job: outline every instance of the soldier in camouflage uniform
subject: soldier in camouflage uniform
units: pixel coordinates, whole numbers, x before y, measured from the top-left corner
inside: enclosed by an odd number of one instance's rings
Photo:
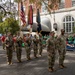
[[[20,33],[18,32],[16,39],[16,49],[17,59],[19,63],[21,62],[21,58],[22,48],[22,38],[20,37]]]
[[[34,57],[37,58],[38,50],[38,41],[39,41],[37,36],[35,35],[34,34],[33,43],[33,47],[34,53]]]
[[[64,35],[64,29],[61,29],[61,33],[59,37],[57,39],[57,48],[59,55],[59,66],[60,68],[64,68],[66,66],[63,65],[65,57],[66,51],[66,37]]]
[[[39,55],[42,56],[43,45],[42,41],[43,42],[42,34],[39,34]]]
[[[25,46],[26,52],[26,54],[27,60],[31,60],[30,56],[31,52],[31,44],[32,42],[29,32],[26,36]]]
[[[7,64],[10,64],[8,65],[12,64],[12,57],[13,49],[12,51],[13,47],[13,41],[11,33],[9,32],[7,35],[6,40],[5,38],[5,43],[7,55]]]
[[[50,34],[50,37],[47,41],[47,46],[48,58],[48,66],[50,67],[47,69],[51,72],[53,72],[54,71],[53,66],[54,68],[55,58],[56,51],[55,46],[55,39],[54,34],[55,34],[53,30]]]

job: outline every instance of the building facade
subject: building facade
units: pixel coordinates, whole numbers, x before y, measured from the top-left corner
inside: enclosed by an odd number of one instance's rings
[[[52,12],[51,14],[48,13],[44,4],[43,3],[40,9],[40,13],[41,19],[42,30],[46,32],[47,31],[48,32],[53,31],[57,32],[55,33],[59,35],[60,34],[60,30],[63,29],[65,30],[65,33],[70,33],[68,34],[73,33],[73,30],[75,26],[75,0],[61,0],[61,4],[60,2],[58,10],[55,10],[55,13]],[[34,25],[33,28],[34,30],[32,31],[37,31],[34,29],[37,29],[36,17],[36,13],[37,9],[36,10],[37,4],[32,4],[33,6],[34,16],[33,14],[34,18],[33,16]],[[24,3],[24,8],[26,16],[26,22],[27,20],[28,10],[29,4],[30,6],[29,0],[24,0],[26,1],[22,3]],[[57,30],[55,30],[54,25],[55,22],[57,25]],[[20,10],[19,13],[20,15]],[[20,6],[19,7],[20,9]]]
[[[59,6],[58,10],[56,10],[54,14],[53,12],[50,14],[48,13],[44,4],[42,4],[40,12],[41,16],[41,21],[42,29],[44,25],[46,28],[45,32],[47,30],[50,31],[55,31],[57,36],[57,33],[59,35],[60,34],[60,30],[63,29],[66,31],[64,32],[69,34],[73,33],[73,30],[75,26],[75,0],[61,0],[61,2]],[[34,9],[33,7],[34,12],[35,10],[34,15],[34,19],[33,17],[34,21],[33,19],[34,23],[36,23],[36,7],[37,6],[33,5]],[[57,30],[54,29],[54,23],[58,24],[57,25]],[[28,10],[27,12],[28,8],[27,10],[26,8],[26,13],[28,13]],[[27,8],[28,5],[29,7],[29,2],[26,7]]]

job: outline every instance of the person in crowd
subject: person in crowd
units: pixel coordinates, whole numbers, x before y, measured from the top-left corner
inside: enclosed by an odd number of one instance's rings
[[[42,34],[39,33],[39,44],[38,42],[39,46],[39,55],[42,56],[43,46],[43,42],[42,44],[43,41]]]
[[[8,65],[12,64],[12,60],[13,48],[13,37],[11,33],[9,31],[5,40],[6,51],[7,57],[7,64],[10,64]]]
[[[27,34],[26,35],[26,39],[25,44],[26,56],[27,60],[31,60],[30,53],[31,55],[31,45],[32,41],[29,33]]]
[[[4,35],[1,37],[3,49],[5,50],[5,41],[6,35]]]
[[[37,58],[38,50],[38,44],[39,40],[37,36],[36,35],[35,33],[33,40],[33,47],[34,53],[34,57]]]
[[[13,43],[14,41],[13,51],[16,51],[16,35],[13,35]]]
[[[19,32],[18,31],[16,38],[16,49],[17,59],[19,63],[23,62],[21,60],[22,48],[22,37],[21,37]]]
[[[64,63],[66,51],[66,38],[64,34],[65,33],[64,29],[61,29],[61,33],[57,39],[57,43],[58,47],[57,48],[59,55],[59,68],[61,68],[61,69],[65,68]]]
[[[55,47],[55,43],[56,43],[54,35],[55,35],[54,31],[50,32],[50,37],[47,41],[47,47],[48,59],[48,70],[51,72],[55,71],[54,70],[55,57],[56,51]]]

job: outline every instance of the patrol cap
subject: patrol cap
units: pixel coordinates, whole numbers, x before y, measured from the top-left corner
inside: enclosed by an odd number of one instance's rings
[[[49,32],[55,34],[55,32],[53,31]]]

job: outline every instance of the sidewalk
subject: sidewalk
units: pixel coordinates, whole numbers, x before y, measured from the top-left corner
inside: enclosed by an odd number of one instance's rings
[[[57,70],[55,72],[51,73],[48,71],[48,68],[47,61],[48,63],[47,58],[47,53],[45,49],[43,52],[43,56],[36,59],[33,57],[33,52],[32,50],[32,55],[31,56],[32,60],[28,61],[26,61],[25,52],[25,50],[22,51],[22,63],[17,63],[16,54],[14,51],[13,56],[13,64],[11,65],[7,65],[6,62],[6,51],[5,50],[1,50],[1,46],[0,49],[0,75],[75,75],[75,52],[69,51],[68,50],[66,56],[65,65],[68,67],[64,69],[59,69],[58,66],[58,60],[56,57],[55,69]]]

